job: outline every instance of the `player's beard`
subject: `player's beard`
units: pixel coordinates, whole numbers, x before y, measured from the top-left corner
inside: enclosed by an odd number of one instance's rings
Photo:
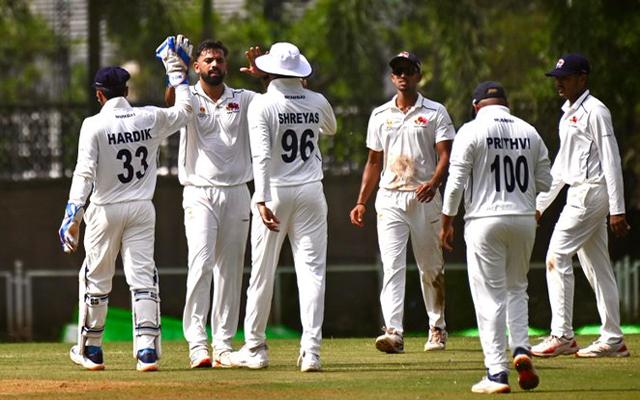
[[[225,75],[226,75],[224,71],[218,69],[218,70],[215,71],[219,74],[215,76],[212,76],[207,73],[201,73],[200,75],[201,79],[210,85],[215,86],[219,85],[224,81]]]

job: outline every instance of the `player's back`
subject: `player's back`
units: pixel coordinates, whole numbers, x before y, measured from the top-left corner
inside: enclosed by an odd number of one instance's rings
[[[536,130],[528,123],[510,114],[507,107],[496,105],[482,107],[475,120],[464,125],[458,133],[454,142],[454,150],[451,157],[451,166],[465,160],[471,164],[472,168],[465,192],[465,218],[482,217],[500,215],[535,215],[535,197],[537,192],[547,190],[550,183],[549,164],[546,147]],[[457,147],[455,141],[459,141]]]
[[[136,200],[152,200],[156,182],[157,155],[160,141],[179,127],[177,123],[187,118],[178,118],[178,113],[155,107],[133,107],[122,97],[107,102],[100,113],[85,120],[81,131],[78,166],[75,173],[80,174],[94,163],[95,173],[94,189],[90,200],[98,205]]]
[[[270,183],[274,186],[292,186],[321,180],[323,176],[322,169],[322,159],[318,143],[320,134],[334,135],[336,128],[336,120],[332,109],[325,97],[320,94],[303,88],[298,78],[279,78],[270,83],[267,93],[256,97],[250,106],[249,115],[251,146],[254,159],[266,156],[270,157]]]

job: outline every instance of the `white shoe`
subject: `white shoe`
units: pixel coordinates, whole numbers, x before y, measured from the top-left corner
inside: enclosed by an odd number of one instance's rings
[[[404,353],[404,345],[403,336],[394,328],[382,328],[385,332],[384,334],[377,337],[376,340],[375,345],[378,350],[389,354],[396,353]]]
[[[543,357],[554,357],[560,355],[571,355],[576,353],[579,349],[575,338],[558,337],[553,335],[546,338],[540,343],[531,348],[531,352],[534,356]]]
[[[576,354],[577,357],[589,358],[604,357],[627,357],[631,355],[627,348],[622,338],[618,343],[612,344],[608,344],[604,342],[596,341],[587,347],[579,350]]]
[[[223,351],[214,353],[213,368],[230,368],[233,366],[230,359],[231,351],[229,350],[225,350]]]
[[[198,348],[190,353],[190,368],[194,369],[199,368],[209,368],[213,365],[207,349],[203,348]]]
[[[101,347],[95,346],[85,346],[84,354],[80,354],[79,347],[78,345],[74,345],[70,350],[69,354],[72,361],[76,364],[80,365],[85,368],[89,370],[96,371],[105,369],[105,367],[103,359],[103,355]]]
[[[321,364],[319,355],[309,352],[301,352],[296,365],[300,367],[301,372],[317,372],[321,371]]]
[[[447,331],[444,329],[435,327],[431,327],[429,331],[429,336],[427,341],[424,346],[424,351],[444,350],[446,346],[446,342],[448,337]]]
[[[229,356],[230,365],[234,367],[255,369],[259,369],[268,367],[269,363],[266,344],[263,344],[250,349],[245,345],[239,350],[231,353]]]
[[[472,393],[496,394],[497,393],[510,393],[511,391],[510,387],[507,380],[507,372],[502,372],[490,377],[486,376],[479,382],[473,385],[471,389]]]

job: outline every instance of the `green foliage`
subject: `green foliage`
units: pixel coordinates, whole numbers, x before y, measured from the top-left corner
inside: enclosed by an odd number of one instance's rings
[[[0,0],[0,55],[0,70],[2,75],[0,79],[0,102],[8,104],[15,103],[22,103],[27,99],[44,96],[40,82],[41,77],[51,74],[47,60],[54,56],[54,35],[42,19],[32,14],[27,3],[23,1]]]

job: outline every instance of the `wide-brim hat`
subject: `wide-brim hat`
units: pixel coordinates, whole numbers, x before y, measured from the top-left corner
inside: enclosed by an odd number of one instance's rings
[[[269,74],[303,78],[309,76],[312,72],[312,67],[306,58],[301,54],[299,49],[293,44],[286,42],[279,42],[272,45],[270,50],[267,54],[257,57],[255,61],[256,66],[261,70]]]

